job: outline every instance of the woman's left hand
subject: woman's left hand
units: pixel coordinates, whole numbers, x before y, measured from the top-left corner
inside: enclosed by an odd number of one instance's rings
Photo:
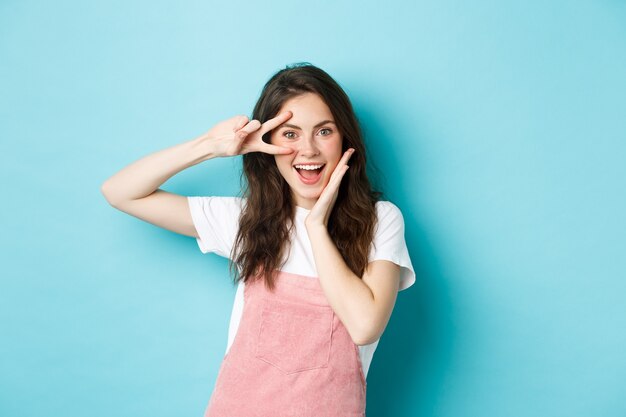
[[[347,163],[355,150],[351,148],[345,152],[335,168],[326,187],[323,190],[318,199],[305,220],[305,226],[310,227],[320,225],[327,227],[329,217],[337,197],[340,184],[349,167],[348,167]]]

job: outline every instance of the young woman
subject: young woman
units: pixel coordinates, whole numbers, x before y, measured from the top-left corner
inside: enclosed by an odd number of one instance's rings
[[[205,416],[343,416],[365,416],[366,374],[379,339],[391,315],[398,291],[413,284],[415,277],[404,239],[404,225],[401,213],[393,203],[380,201],[367,179],[365,149],[360,129],[347,94],[326,72],[306,63],[280,70],[267,82],[253,111],[252,120],[242,115],[223,121],[198,138],[146,156],[116,173],[103,184],[102,191],[112,207],[177,233],[195,237],[202,252],[213,252],[229,258],[237,270],[238,287],[230,325],[228,347]],[[243,155],[243,170],[247,184],[242,197],[185,197],[158,189],[170,176],[210,158]]]

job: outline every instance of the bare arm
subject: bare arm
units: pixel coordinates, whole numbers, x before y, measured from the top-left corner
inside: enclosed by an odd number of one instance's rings
[[[400,267],[392,262],[381,260],[377,260],[369,263],[363,276],[359,277],[349,269],[327,231],[326,227],[317,227],[313,225],[307,225],[307,230],[310,238],[321,285],[331,306],[348,331],[354,343],[358,345],[364,345],[372,343],[380,338],[391,316],[395,303],[399,286]]]
[[[240,155],[250,152],[263,152],[272,154],[293,152],[291,149],[271,145],[262,141],[262,135],[290,118],[292,113],[284,113],[262,124],[255,120],[250,121],[244,116],[237,116],[219,123],[206,133],[192,140],[155,152],[132,163],[113,175],[102,184],[101,191],[111,206],[153,224],[184,235],[197,237],[197,233],[193,224],[186,197],[158,189],[161,185],[178,172],[204,161],[217,157]]]
[[[164,182],[177,173],[200,162],[214,157],[210,144],[201,136],[193,140],[179,144],[151,154],[129,165],[118,172],[104,182],[101,188],[102,193],[111,205],[119,210],[153,224],[184,235],[197,237],[197,233],[193,224],[186,197],[158,189]]]
[[[344,154],[335,169],[328,184],[305,220],[308,235],[310,239],[321,286],[332,308],[346,328],[355,344],[364,345],[376,341],[382,334],[390,318],[396,300],[400,279],[400,266],[388,261],[378,260],[369,263],[362,277],[358,277],[348,267],[328,232],[328,219],[337,196],[339,185],[348,168],[347,163],[354,150],[349,148]]]

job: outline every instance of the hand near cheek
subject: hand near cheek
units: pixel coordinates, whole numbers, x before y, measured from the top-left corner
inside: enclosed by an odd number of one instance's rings
[[[306,218],[305,223],[306,227],[319,226],[327,227],[330,214],[338,195],[338,192],[342,179],[349,168],[347,164],[348,161],[354,152],[354,148],[349,148],[344,154],[338,163],[333,172],[328,183],[322,192],[317,201]]]
[[[241,155],[253,152],[259,152],[276,155],[293,153],[293,149],[281,146],[276,146],[263,141],[263,136],[292,117],[292,113],[288,111],[281,113],[262,124],[257,120],[250,120],[244,116],[237,116],[223,121],[214,126],[213,128],[203,135],[205,143],[209,144],[211,153],[215,156],[230,156]]]

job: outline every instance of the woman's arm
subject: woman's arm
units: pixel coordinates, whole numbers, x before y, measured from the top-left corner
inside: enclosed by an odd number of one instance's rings
[[[400,267],[392,262],[380,260],[369,263],[363,277],[359,277],[349,268],[329,235],[327,227],[329,215],[336,199],[340,182],[348,168],[347,161],[354,151],[348,150],[337,165],[329,182],[305,221],[312,248],[321,286],[333,310],[345,326],[355,344],[362,345],[374,342],[382,335],[391,315],[399,287]]]
[[[273,154],[293,152],[291,149],[271,145],[262,141],[262,135],[291,118],[291,113],[287,112],[267,121],[262,125],[256,120],[249,121],[246,116],[237,116],[219,123],[206,133],[194,139],[151,154],[127,166],[105,181],[101,187],[101,191],[109,203],[115,208],[146,221],[177,233],[197,237],[197,233],[193,224],[186,197],[157,189],[167,180],[180,171],[204,161],[217,157],[240,155],[250,152],[263,152]]]
[[[320,282],[329,303],[348,331],[354,343],[360,345],[372,343],[380,338],[390,318],[395,302],[399,286],[400,267],[392,262],[379,260],[370,263],[361,279],[349,269],[330,236],[326,228],[318,227],[307,227],[308,232],[311,242]]]

